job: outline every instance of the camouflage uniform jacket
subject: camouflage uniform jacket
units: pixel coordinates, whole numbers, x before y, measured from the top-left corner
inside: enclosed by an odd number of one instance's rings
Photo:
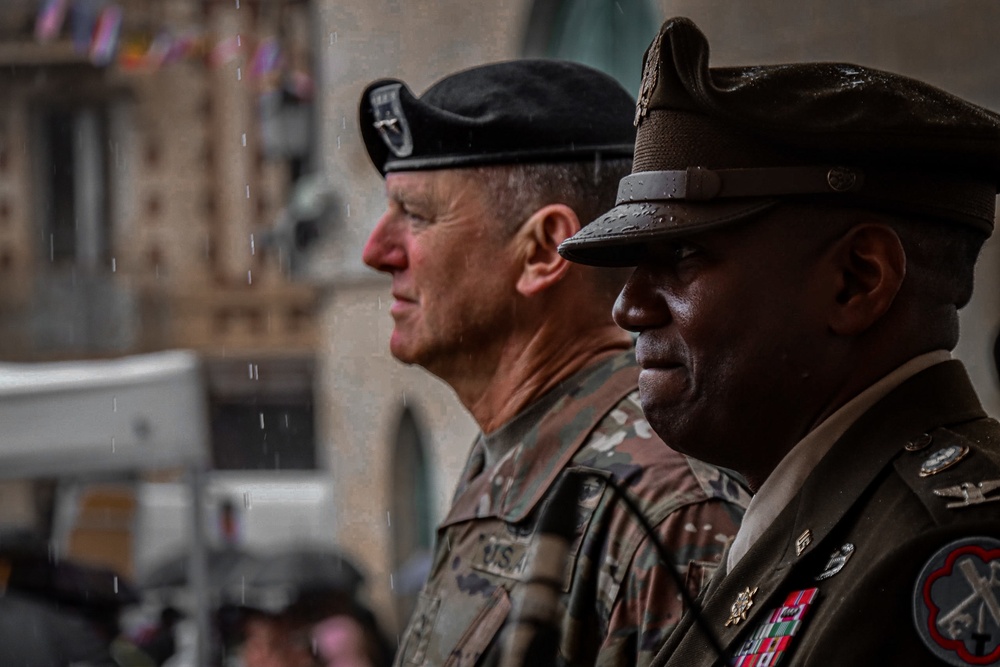
[[[560,658],[567,665],[646,665],[684,612],[674,580],[662,571],[649,537],[606,484],[612,477],[640,507],[696,595],[719,562],[725,545],[735,533],[749,497],[738,483],[719,470],[676,453],[656,437],[643,417],[636,388],[639,371],[632,352],[614,355],[583,369],[494,433],[478,438],[459,483],[450,512],[440,525],[430,574],[400,645],[396,666],[493,664],[499,657],[499,632],[511,609],[511,594],[526,577],[526,557],[541,506],[563,469],[585,472],[585,481],[578,503],[578,525],[563,590]]]

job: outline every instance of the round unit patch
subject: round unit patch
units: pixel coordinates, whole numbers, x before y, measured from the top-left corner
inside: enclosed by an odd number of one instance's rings
[[[917,579],[914,591],[914,617],[918,633],[933,654],[948,664],[958,667],[969,665],[1000,665],[1000,540],[992,537],[970,537],[947,544],[929,559]]]

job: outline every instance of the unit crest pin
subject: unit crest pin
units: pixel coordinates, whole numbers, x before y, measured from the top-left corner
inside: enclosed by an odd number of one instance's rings
[[[748,586],[746,589],[738,594],[736,600],[731,607],[730,612],[730,616],[724,626],[736,625],[747,619],[747,614],[754,604],[753,597],[756,593],[759,587],[755,587],[752,591]]]

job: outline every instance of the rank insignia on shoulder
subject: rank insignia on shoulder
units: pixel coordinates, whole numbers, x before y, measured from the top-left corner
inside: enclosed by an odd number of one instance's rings
[[[855,551],[855,547],[852,543],[847,543],[833,551],[828,560],[822,572],[814,578],[818,582],[832,577],[841,571]]]
[[[961,499],[945,504],[948,509],[956,509],[991,502],[1000,501],[1000,495],[988,497],[991,493],[1000,488],[1000,479],[976,483],[964,482],[958,485],[934,489],[933,493],[940,497],[949,497]]]
[[[818,588],[811,588],[790,593],[781,606],[771,611],[753,631],[730,661],[732,667],[776,666],[784,653],[788,651],[793,637],[800,631],[806,615],[817,600]]]
[[[968,455],[970,450],[968,446],[964,445],[950,445],[935,452],[922,463],[919,473],[920,477],[927,477],[938,473],[952,466],[962,460]]]
[[[928,560],[917,579],[913,594],[914,619],[918,633],[926,646],[937,658],[952,666],[1000,664],[1000,540],[990,537],[972,537],[951,542],[940,549]]]

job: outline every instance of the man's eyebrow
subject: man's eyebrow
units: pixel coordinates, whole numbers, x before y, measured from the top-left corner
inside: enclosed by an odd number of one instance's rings
[[[399,204],[411,207],[416,206],[426,207],[430,204],[431,200],[429,193],[425,190],[413,191],[415,190],[405,190],[401,188],[390,188],[387,192],[388,199]]]

